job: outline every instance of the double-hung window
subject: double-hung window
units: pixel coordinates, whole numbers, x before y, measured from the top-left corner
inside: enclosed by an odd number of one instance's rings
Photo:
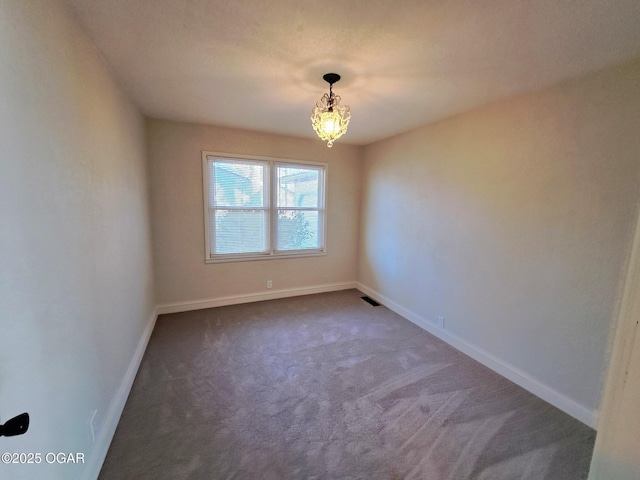
[[[206,262],[299,256],[320,255],[325,253],[325,190],[327,165],[323,164],[209,152],[203,152],[203,166],[205,214]]]

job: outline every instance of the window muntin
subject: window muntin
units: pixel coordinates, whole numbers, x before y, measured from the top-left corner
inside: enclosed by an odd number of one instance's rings
[[[325,189],[326,165],[265,158],[203,152],[203,165],[205,196],[206,261],[210,262],[296,256],[319,255],[325,253]]]

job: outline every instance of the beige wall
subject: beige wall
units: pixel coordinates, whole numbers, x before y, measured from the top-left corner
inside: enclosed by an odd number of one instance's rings
[[[146,173],[144,121],[105,68],[94,46],[79,29],[61,2],[53,0],[0,1],[0,10],[0,250],[0,423],[25,411],[31,415],[31,424],[26,435],[1,439],[3,452],[83,452],[87,463],[75,465],[21,465],[0,465],[0,477],[15,479],[73,479],[95,475],[111,438],[102,429],[135,351],[154,310]],[[93,443],[88,422],[96,409],[97,442]]]
[[[451,334],[591,412],[597,410],[607,355],[607,341],[640,193],[640,64],[636,62],[477,110],[367,146],[364,159],[359,281],[427,321],[434,322],[439,315],[446,317],[446,328]]]
[[[356,281],[360,156],[360,150],[356,147],[337,144],[329,150],[321,141],[272,135],[233,129],[155,120],[149,120],[147,124],[151,180],[155,278],[159,305],[215,300],[223,298],[351,282]],[[329,163],[327,186],[327,256],[281,259],[212,264],[205,264],[205,256],[201,150],[323,162]],[[273,290],[267,291],[266,280],[273,280]]]

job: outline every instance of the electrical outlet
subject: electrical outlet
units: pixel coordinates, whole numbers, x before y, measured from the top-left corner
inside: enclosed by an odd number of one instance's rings
[[[272,280],[268,280],[267,283],[267,288],[270,289],[272,288]]]
[[[440,328],[444,328],[445,318],[444,316],[438,316],[438,325]]]

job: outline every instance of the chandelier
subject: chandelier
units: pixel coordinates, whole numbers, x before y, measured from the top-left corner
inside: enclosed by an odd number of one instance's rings
[[[351,116],[349,107],[340,105],[341,97],[332,93],[332,85],[340,80],[340,75],[333,73],[327,73],[322,78],[330,84],[329,94],[325,93],[321,99],[316,104],[312,111],[311,120],[313,128],[318,135],[323,141],[327,141],[327,146],[332,147],[334,141],[346,133]]]

